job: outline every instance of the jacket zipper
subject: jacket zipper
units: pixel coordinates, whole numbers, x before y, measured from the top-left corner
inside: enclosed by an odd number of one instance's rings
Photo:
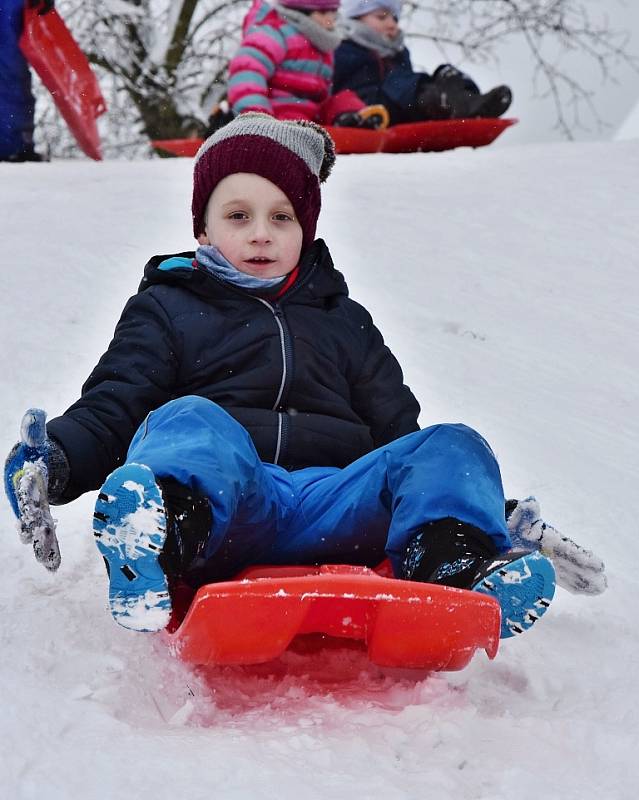
[[[278,465],[280,456],[286,449],[288,434],[288,416],[282,409],[285,396],[286,384],[292,374],[293,351],[289,344],[287,348],[287,340],[290,340],[290,335],[282,309],[279,303],[272,304],[262,298],[252,295],[248,295],[253,299],[265,305],[274,316],[279,332],[283,365],[282,378],[276,399],[271,410],[278,411],[278,430],[274,463]],[[302,280],[297,282],[285,295],[287,299],[307,283],[316,269],[316,265],[314,264]],[[207,275],[225,288],[236,294],[246,297],[246,294],[220,279],[212,273],[207,271]]]
[[[273,315],[278,328],[280,340],[282,360],[282,378],[272,410],[278,412],[278,430],[274,463],[278,465],[281,454],[285,448],[288,424],[286,415],[283,408],[287,383],[292,372],[292,362],[293,356],[290,344],[290,337],[282,309],[279,304],[272,304],[262,298],[256,297],[256,299],[268,308]]]

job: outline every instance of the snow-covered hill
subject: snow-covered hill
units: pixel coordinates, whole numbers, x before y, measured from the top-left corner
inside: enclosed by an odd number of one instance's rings
[[[292,656],[269,668],[190,671],[172,659],[155,638],[118,629],[107,612],[105,571],[91,538],[91,495],[57,511],[64,564],[57,575],[47,575],[20,543],[5,499],[0,505],[3,534],[0,568],[1,793],[16,800],[134,797],[138,800],[288,798],[494,798],[631,799],[639,786],[638,639],[637,629],[639,380],[637,175],[639,171],[639,141],[608,144],[560,144],[419,155],[342,157],[326,186],[320,228],[354,294],[370,307],[423,406],[422,422],[465,421],[487,436],[498,456],[509,496],[538,495],[545,518],[606,558],[610,588],[601,598],[582,599],[558,590],[552,609],[534,631],[503,643],[494,663],[480,655],[465,671],[421,678],[382,674],[355,651],[337,651],[315,662]],[[179,161],[0,165],[0,233],[3,282],[0,363],[0,441],[6,453],[16,439],[21,415],[27,406],[42,405],[52,417],[70,404],[108,341],[125,299],[135,291],[147,256],[190,248],[190,163]]]
[[[615,134],[614,139],[618,141],[635,139],[639,139],[639,102],[637,102],[627,115],[618,129]]]

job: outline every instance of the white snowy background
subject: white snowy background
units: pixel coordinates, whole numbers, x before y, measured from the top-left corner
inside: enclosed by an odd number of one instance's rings
[[[619,141],[639,138],[639,100],[629,112],[615,134],[615,139]]]
[[[633,105],[639,101],[639,76],[637,72],[636,60],[639,55],[639,4],[634,0],[581,0],[576,6],[585,10],[593,23],[605,26],[628,37],[626,48],[628,55],[635,59],[634,67],[626,61],[611,59],[604,72],[596,60],[577,48],[560,48],[556,40],[546,39],[541,47],[542,54],[560,69],[564,69],[588,91],[600,122],[582,105],[579,112],[580,124],[574,124],[567,93],[562,89],[563,111],[572,128],[573,138],[579,141],[611,139]],[[536,76],[534,60],[524,37],[514,35],[496,46],[493,58],[475,64],[452,49],[442,54],[434,45],[423,40],[408,40],[415,66],[430,71],[443,60],[449,60],[466,70],[484,90],[501,83],[507,83],[513,90],[514,101],[507,115],[521,120],[508,137],[501,137],[493,146],[500,148],[532,142],[560,140],[565,138],[557,125],[553,98],[541,76]],[[420,27],[416,24],[407,24],[406,31],[415,33]]]
[[[355,650],[333,651],[315,660],[293,655],[267,667],[192,670],[172,659],[157,637],[120,630],[107,613],[106,576],[91,535],[92,494],[57,510],[63,562],[58,574],[49,576],[20,542],[5,498],[1,499],[2,553],[0,560],[0,795],[13,800],[276,798],[384,798],[631,800],[639,787],[639,688],[639,635],[637,631],[639,378],[637,185],[639,142],[548,144],[418,155],[341,157],[325,189],[320,227],[356,298],[368,304],[423,406],[421,422],[464,421],[487,436],[499,457],[508,496],[538,495],[546,519],[605,558],[610,588],[601,598],[577,598],[561,590],[543,621],[523,637],[503,642],[495,662],[479,653],[465,671],[421,676],[383,674]],[[106,345],[125,301],[135,291],[148,256],[190,248],[190,161],[0,165],[2,296],[0,368],[0,450],[10,450],[24,409],[41,405],[54,417],[69,405]]]

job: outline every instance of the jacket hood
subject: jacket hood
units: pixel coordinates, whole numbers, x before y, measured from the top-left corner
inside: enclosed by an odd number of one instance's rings
[[[195,251],[188,251],[180,253],[153,256],[147,263],[144,269],[144,276],[138,288],[139,293],[155,285],[178,285],[202,297],[218,298],[222,296],[237,296],[238,293],[245,294],[244,290],[223,282],[208,272],[194,265]],[[344,277],[334,266],[329,250],[322,239],[317,239],[306,252],[300,262],[300,272],[296,281],[284,296],[300,292],[323,301],[331,297],[348,296],[348,288]]]

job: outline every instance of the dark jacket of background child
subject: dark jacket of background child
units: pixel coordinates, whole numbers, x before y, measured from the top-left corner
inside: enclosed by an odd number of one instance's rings
[[[413,69],[408,49],[404,48],[395,56],[382,58],[372,50],[347,39],[340,44],[336,51],[333,81],[333,91],[337,92],[347,88],[353,91],[368,105],[382,104],[388,109],[392,124],[410,121],[416,95],[420,82],[428,81],[428,76],[424,73],[416,73]]]
[[[361,25],[366,35],[371,36],[365,25],[351,19],[352,37],[341,42],[335,54],[334,91],[351,89],[367,104],[382,104],[388,109],[391,125],[421,121],[501,116],[509,108],[513,94],[508,86],[500,85],[483,94],[471,77],[450,64],[440,64],[432,74],[414,71],[408,50],[404,47],[401,39],[389,47],[388,53],[354,39],[361,35],[356,26]]]
[[[277,301],[264,300],[223,283],[205,271],[192,267],[193,253],[155,257],[148,262],[139,292],[127,303],[109,347],[83,387],[80,400],[48,425],[49,434],[63,446],[71,467],[71,478],[59,502],[66,502],[100,485],[112,470],[123,462],[129,443],[148,412],[179,396],[198,395],[218,403],[248,430],[262,461],[276,462],[289,469],[317,466],[342,467],[377,447],[418,429],[419,404],[404,383],[401,369],[364,307],[349,298],[344,277],[335,269],[326,245],[318,239],[303,257],[297,282]]]

